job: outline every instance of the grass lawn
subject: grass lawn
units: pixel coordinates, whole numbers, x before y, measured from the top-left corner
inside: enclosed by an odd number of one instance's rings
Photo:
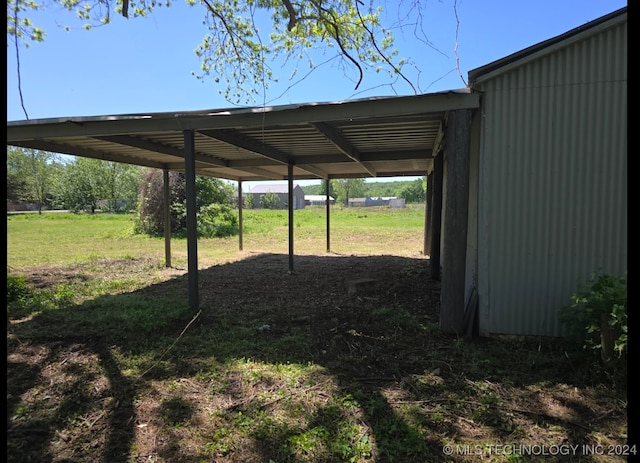
[[[637,450],[628,446],[626,369],[611,373],[568,349],[563,339],[461,338],[439,331],[439,284],[429,278],[429,258],[423,255],[424,206],[402,208],[332,209],[330,253],[327,249],[324,207],[294,211],[295,271],[288,272],[288,215],[286,211],[244,210],[243,250],[239,250],[238,237],[198,240],[200,311],[192,314],[187,305],[186,239],[172,238],[172,268],[164,266],[164,238],[134,236],[130,215],[23,214],[7,216],[8,283],[7,376],[7,461],[12,462],[338,462],[511,462],[522,461],[617,462]]]

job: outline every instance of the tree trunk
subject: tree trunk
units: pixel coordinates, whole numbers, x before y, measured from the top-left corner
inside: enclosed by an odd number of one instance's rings
[[[602,314],[600,320],[601,355],[605,366],[610,365],[614,355],[615,347],[615,343],[620,334],[620,328],[609,325],[609,314]]]

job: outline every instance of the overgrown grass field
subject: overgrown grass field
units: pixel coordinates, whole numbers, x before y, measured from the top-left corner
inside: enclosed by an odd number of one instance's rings
[[[152,258],[164,262],[164,238],[133,234],[133,216],[125,214],[78,214],[57,212],[41,214],[15,214],[7,217],[7,232],[8,266],[16,268],[46,264],[71,264],[98,258]],[[370,208],[332,208],[330,216],[330,251],[337,254],[420,254],[423,250],[424,205],[411,205],[402,209],[376,207]],[[289,248],[289,212],[282,210],[256,210],[243,210],[243,251],[287,253]],[[314,254],[327,252],[326,209],[322,207],[308,207],[294,212],[294,254]],[[198,244],[199,266],[206,267],[220,260],[235,259],[239,248],[239,240],[236,236],[222,239],[199,239]],[[173,237],[171,241],[173,265],[186,266],[187,250],[186,239]]]
[[[636,453],[627,433],[627,378],[603,372],[565,349],[562,339],[467,339],[439,331],[439,284],[429,279],[429,259],[423,252],[424,206],[405,208],[333,209],[330,220],[331,248],[327,253],[325,208],[307,208],[294,213],[295,271],[287,271],[288,215],[286,211],[244,210],[243,250],[237,237],[198,240],[200,311],[192,313],[187,306],[186,239],[172,238],[172,267],[164,267],[164,237],[134,236],[130,215],[23,214],[7,216],[7,355],[7,462],[148,462],[329,463],[500,462],[616,462]]]

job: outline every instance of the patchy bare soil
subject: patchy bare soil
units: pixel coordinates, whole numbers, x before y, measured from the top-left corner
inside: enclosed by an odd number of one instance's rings
[[[586,461],[622,461],[627,439],[626,388],[592,377],[565,355],[561,343],[553,340],[461,339],[439,332],[439,284],[429,279],[429,259],[416,257],[382,256],[295,256],[295,271],[289,272],[287,255],[257,254],[235,262],[215,265],[200,272],[201,312],[170,320],[153,335],[124,329],[97,334],[94,328],[71,335],[63,330],[78,312],[94,310],[99,301],[59,310],[60,314],[10,317],[7,340],[7,462],[309,462]],[[33,288],[53,288],[61,284],[80,285],[117,270],[123,278],[159,271],[146,261],[104,261],[96,268],[33,268],[24,272]],[[162,270],[166,279],[133,292],[161,304],[165,296],[187,296],[187,279],[174,270]],[[113,306],[124,294],[105,299],[105,310]],[[341,450],[330,443],[345,441],[348,448]]]

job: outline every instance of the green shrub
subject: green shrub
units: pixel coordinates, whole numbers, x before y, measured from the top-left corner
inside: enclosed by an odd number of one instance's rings
[[[243,197],[244,207],[248,209],[252,209],[256,207],[255,202],[254,196],[252,194],[248,194],[244,199]]]
[[[229,236],[237,233],[234,229],[235,224],[230,222],[230,215],[233,210],[230,204],[230,199],[233,193],[233,188],[220,179],[197,176],[195,180],[196,186],[196,204],[197,226],[200,236],[207,237],[220,237]],[[165,221],[164,175],[162,171],[150,168],[141,175],[138,210],[134,223],[134,233],[160,236],[164,233]],[[176,237],[185,236],[187,227],[186,184],[186,178],[183,173],[175,172],[169,172],[168,178],[169,182],[168,186],[170,193],[169,216],[171,233]]]
[[[8,306],[13,303],[19,302],[30,296],[32,292],[28,285],[25,277],[7,274],[7,304]]]
[[[198,236],[205,238],[218,238],[222,237],[233,236],[238,233],[238,218],[232,206],[225,204],[212,203],[201,208],[198,214],[197,221]]]
[[[586,284],[578,286],[577,291],[571,296],[572,304],[559,310],[559,319],[579,341],[586,351],[599,354],[606,366],[611,365],[616,358],[616,353],[618,359],[626,358],[627,348],[627,276],[620,277],[600,272],[594,272]]]
[[[23,276],[12,275],[7,273],[7,317],[20,318],[40,311],[64,307],[71,303],[75,296],[75,291],[70,285],[64,284],[60,284],[48,289],[34,289],[28,285],[27,279]]]
[[[265,194],[260,196],[260,204],[262,208],[267,209],[276,209],[280,208],[280,198],[276,193],[272,192],[268,192]]]

